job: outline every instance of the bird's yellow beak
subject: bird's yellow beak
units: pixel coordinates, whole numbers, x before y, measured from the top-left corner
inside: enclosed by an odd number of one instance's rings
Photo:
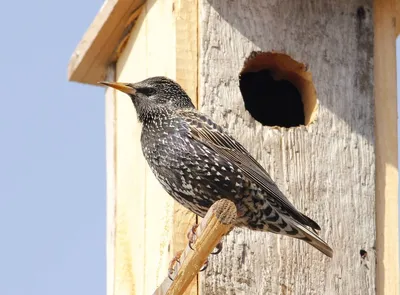
[[[114,82],[100,81],[102,82],[97,82],[100,84],[117,89],[118,90],[128,94],[135,94],[136,92],[136,90],[132,87],[124,83]]]

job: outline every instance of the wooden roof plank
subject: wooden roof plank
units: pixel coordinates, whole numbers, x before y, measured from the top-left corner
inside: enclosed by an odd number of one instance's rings
[[[107,67],[111,60],[112,55],[119,42],[126,25],[130,19],[130,17],[144,2],[144,0],[107,0],[102,7],[75,50],[70,60],[68,68],[68,79],[72,81],[96,85],[98,81],[103,80],[106,75]]]

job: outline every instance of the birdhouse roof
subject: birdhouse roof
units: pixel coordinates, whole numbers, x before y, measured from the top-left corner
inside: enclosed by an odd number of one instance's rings
[[[141,0],[133,0],[129,1],[117,0],[106,0],[90,26],[73,53],[68,66],[68,80],[88,84],[95,84],[105,78],[107,66],[116,59],[116,50],[126,34],[123,33],[128,29],[132,19],[136,18],[138,14],[138,10],[145,1]]]

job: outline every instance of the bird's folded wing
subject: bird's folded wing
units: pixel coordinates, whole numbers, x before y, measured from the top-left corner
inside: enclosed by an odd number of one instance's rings
[[[269,202],[276,202],[272,206],[276,207],[282,213],[289,215],[297,221],[314,229],[320,230],[318,224],[298,211],[283,194],[279,189],[266,171],[249,153],[243,146],[230,136],[224,132],[222,128],[214,123],[207,117],[193,111],[185,111],[181,114],[187,117],[190,132],[194,139],[200,142],[232,162],[239,167],[246,176],[266,191],[271,198]]]

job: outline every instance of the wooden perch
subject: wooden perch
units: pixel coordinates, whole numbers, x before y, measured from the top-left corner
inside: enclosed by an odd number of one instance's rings
[[[226,199],[223,199],[216,202],[211,206],[206,215],[199,225],[196,231],[196,240],[192,245],[193,251],[188,245],[183,252],[175,266],[175,272],[172,274],[173,282],[168,276],[152,295],[182,295],[191,282],[196,276],[211,253],[220,241],[223,236],[229,232],[232,227],[237,215],[236,207],[233,202]]]

